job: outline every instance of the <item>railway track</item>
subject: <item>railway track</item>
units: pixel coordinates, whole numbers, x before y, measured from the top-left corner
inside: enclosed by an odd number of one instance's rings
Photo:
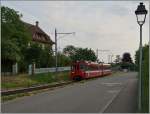
[[[40,90],[50,88],[57,87],[70,84],[75,82],[71,81],[67,81],[69,82],[56,83],[52,85],[53,84],[47,84],[35,86],[24,88],[19,89],[9,90],[1,91],[1,95],[4,96],[16,94],[30,92],[37,90]]]

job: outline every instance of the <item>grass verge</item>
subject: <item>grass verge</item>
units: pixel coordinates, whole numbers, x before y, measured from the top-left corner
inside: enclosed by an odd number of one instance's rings
[[[2,90],[18,89],[19,88],[29,87],[43,84],[49,84],[54,82],[58,82],[67,81],[69,80],[69,72],[58,72],[57,74],[53,73],[48,73],[38,74],[30,76],[27,74],[22,74],[15,76],[2,76],[1,79],[1,86]]]

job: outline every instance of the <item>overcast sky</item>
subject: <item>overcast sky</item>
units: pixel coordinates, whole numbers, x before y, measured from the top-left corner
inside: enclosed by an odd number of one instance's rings
[[[96,51],[97,48],[101,50],[110,50],[110,52],[99,52],[99,58],[105,60],[103,61],[108,62],[108,55],[112,53],[114,54],[114,60],[116,55],[120,55],[121,57],[124,52],[130,52],[132,57],[134,58],[135,52],[139,46],[139,26],[136,21],[136,17],[134,12],[139,4],[139,1],[2,1],[2,5],[7,6],[16,10],[23,14],[22,20],[35,25],[35,21],[39,21],[39,26],[49,35],[54,42],[54,30],[56,27],[58,32],[75,32],[75,35],[67,35],[58,41],[58,46],[60,50],[67,45],[73,45],[77,47],[90,48]],[[149,12],[145,23],[143,27],[143,44],[147,44],[149,40]],[[144,1],[147,11],[149,8],[149,1]],[[60,35],[57,37],[61,37]]]

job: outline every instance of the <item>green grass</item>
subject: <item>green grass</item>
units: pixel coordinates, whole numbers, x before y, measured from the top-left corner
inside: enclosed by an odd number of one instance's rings
[[[33,75],[29,76],[28,74],[22,74],[15,76],[2,76],[1,79],[1,86],[2,90],[13,89],[21,88],[25,87],[29,87],[43,84],[48,84],[56,82],[61,82],[68,81],[70,80],[69,73],[70,72],[58,72],[57,74],[55,73],[45,73]],[[112,76],[114,75],[118,75],[123,73],[121,72],[116,72],[112,74]]]
[[[17,98],[25,96],[29,96],[31,94],[27,93],[22,93],[13,95],[6,96],[2,96],[1,98],[2,102],[9,101],[7,100],[12,100]]]
[[[58,72],[57,74],[53,73],[46,73],[33,75],[29,76],[28,74],[22,74],[15,76],[2,76],[1,81],[1,86],[2,90],[10,89],[14,89],[19,88],[27,87],[43,84],[47,84],[55,82],[68,81],[69,79],[69,72]]]

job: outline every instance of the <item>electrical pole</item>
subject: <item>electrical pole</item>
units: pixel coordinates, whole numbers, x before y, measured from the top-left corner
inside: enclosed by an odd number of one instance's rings
[[[108,63],[110,63],[110,56],[112,55],[108,55]]]
[[[56,58],[55,62],[55,66],[56,70],[55,71],[57,74],[58,70],[58,63],[57,50],[58,52],[57,42],[58,38],[57,37],[58,34],[75,34],[75,32],[65,33],[58,33],[55,27],[55,60]]]
[[[97,58],[98,60],[98,53],[99,51],[104,52],[109,52],[111,50],[102,50],[98,49],[96,50]],[[102,61],[103,61],[103,60],[102,59]]]
[[[112,59],[113,55],[114,54],[110,55],[110,62],[112,65]]]
[[[55,62],[56,74],[58,70],[57,65],[57,31],[55,27]]]
[[[97,61],[98,63],[98,49],[96,49],[96,51]]]

